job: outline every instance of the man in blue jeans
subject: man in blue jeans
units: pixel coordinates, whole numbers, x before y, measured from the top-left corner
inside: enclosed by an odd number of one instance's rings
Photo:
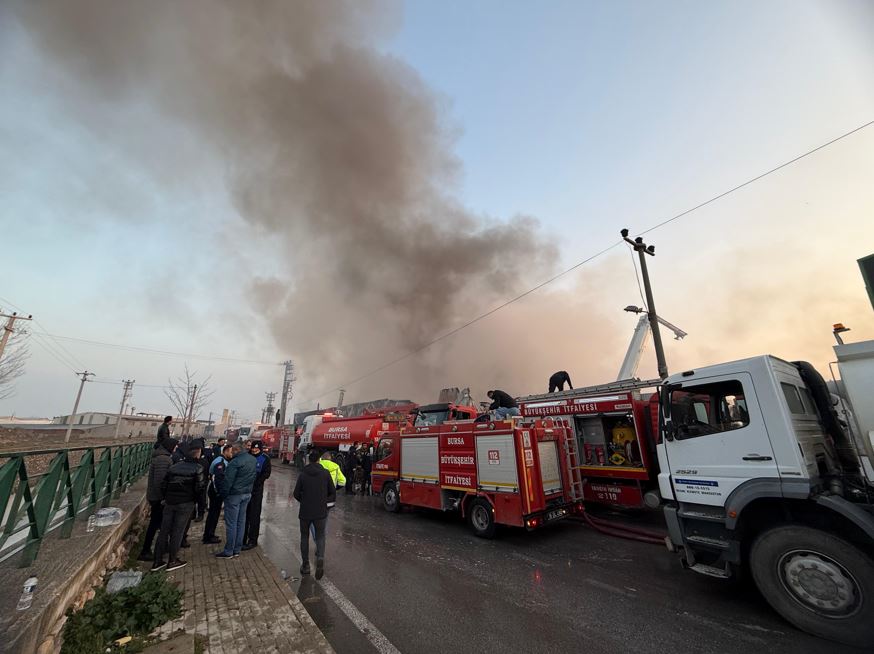
[[[223,490],[224,509],[226,528],[226,540],[224,550],[216,554],[217,558],[227,559],[239,556],[242,548],[245,528],[245,520],[247,507],[251,497],[253,487],[257,474],[255,457],[243,450],[239,443],[234,443],[233,448],[233,458],[227,466],[225,472]]]

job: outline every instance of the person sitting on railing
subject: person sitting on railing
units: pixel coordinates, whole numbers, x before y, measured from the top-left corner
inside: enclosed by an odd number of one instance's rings
[[[170,425],[174,417],[170,416],[166,416],[158,429],[154,449],[157,449],[162,443],[162,442],[171,437],[170,432]]]

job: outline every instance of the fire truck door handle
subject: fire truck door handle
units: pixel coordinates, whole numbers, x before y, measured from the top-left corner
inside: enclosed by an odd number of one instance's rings
[[[771,461],[772,457],[768,456],[756,455],[751,455],[742,457],[744,461]]]

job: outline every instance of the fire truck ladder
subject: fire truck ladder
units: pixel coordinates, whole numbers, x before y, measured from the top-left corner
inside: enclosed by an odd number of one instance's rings
[[[578,453],[577,441],[574,431],[569,424],[566,424],[565,448],[567,468],[570,472],[571,500],[578,501],[583,499],[583,483]]]
[[[519,402],[526,402],[552,400],[556,401],[573,398],[577,398],[583,395],[602,393],[638,390],[646,388],[658,387],[663,381],[659,379],[646,380],[632,379],[584,387],[580,387],[573,389],[551,393],[536,394],[515,398]]]

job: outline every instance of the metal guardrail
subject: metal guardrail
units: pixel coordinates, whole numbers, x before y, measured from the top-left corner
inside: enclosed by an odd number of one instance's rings
[[[130,444],[0,453],[0,460],[9,457],[0,467],[0,561],[21,550],[20,567],[29,567],[36,558],[43,540],[48,533],[59,528],[59,538],[70,538],[76,517],[83,513],[91,514],[98,505],[106,506],[149,468],[153,447],[152,443]],[[45,472],[28,474],[28,462],[34,467],[35,457],[43,458],[53,455]],[[71,465],[70,454],[76,452],[82,453],[78,463]]]

